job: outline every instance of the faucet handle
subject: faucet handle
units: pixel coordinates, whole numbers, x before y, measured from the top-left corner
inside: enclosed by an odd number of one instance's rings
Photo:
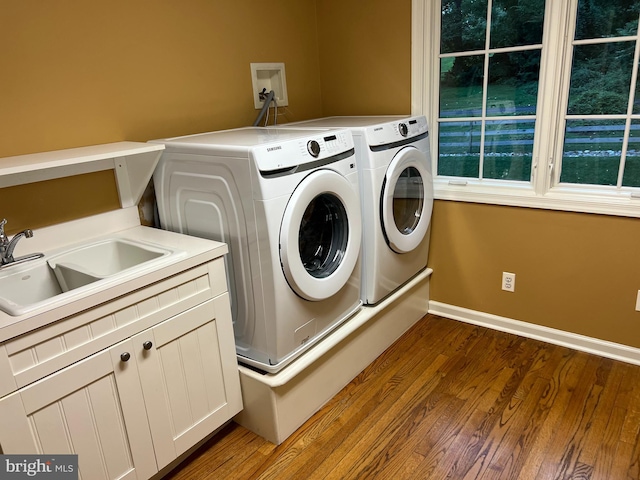
[[[7,221],[6,219],[2,219],[2,221],[0,221],[0,242],[8,240],[7,239],[6,234],[5,235],[4,228],[5,224],[6,226]]]

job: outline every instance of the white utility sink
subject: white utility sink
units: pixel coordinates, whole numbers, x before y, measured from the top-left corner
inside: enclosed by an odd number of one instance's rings
[[[28,305],[39,302],[63,293],[54,273],[45,260],[41,259],[15,266],[16,267],[7,267],[0,271],[0,309],[10,314],[13,314],[5,308],[5,302],[8,306]]]
[[[77,246],[51,256],[13,266],[6,266],[0,269],[0,310],[12,316],[19,316],[32,310],[100,286],[107,281],[118,281],[154,266],[180,252],[124,239],[116,238],[103,240],[85,245]]]

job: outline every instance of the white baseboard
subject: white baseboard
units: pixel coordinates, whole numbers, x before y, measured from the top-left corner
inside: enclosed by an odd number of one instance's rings
[[[551,328],[469,309],[430,300],[428,313],[500,331],[538,340],[613,359],[640,366],[640,349],[608,341]]]

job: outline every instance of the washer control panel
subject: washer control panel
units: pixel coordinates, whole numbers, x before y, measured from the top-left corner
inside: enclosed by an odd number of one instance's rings
[[[370,126],[366,128],[366,136],[368,145],[377,146],[390,144],[407,139],[413,138],[428,132],[428,126],[425,116],[418,116],[416,117],[409,117],[403,120],[375,125]]]
[[[304,135],[299,135],[298,138],[287,139],[271,144],[263,144],[254,151],[254,157],[260,171],[265,172],[289,168],[342,154],[353,150],[354,146],[353,137],[349,129],[336,129],[334,130],[320,130],[316,131],[304,130]],[[292,134],[300,131],[294,130],[287,130],[286,132]]]
[[[325,158],[329,156],[337,155],[353,148],[353,141],[350,132],[343,130],[339,131],[331,131],[321,132],[320,130],[316,136],[315,134],[313,139],[307,141],[307,150],[310,155],[315,158]]]

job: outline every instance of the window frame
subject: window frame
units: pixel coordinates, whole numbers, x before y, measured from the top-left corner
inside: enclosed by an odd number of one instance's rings
[[[577,0],[562,2],[547,0],[545,9],[537,113],[533,151],[532,182],[497,180],[437,176],[440,57],[440,0],[412,0],[412,42],[411,107],[413,115],[426,115],[430,129],[430,144],[434,177],[434,195],[436,199],[491,204],[632,217],[640,217],[640,188],[634,187],[613,188],[609,186],[568,184],[560,184],[556,158],[562,159],[566,106],[571,72],[573,35],[566,35],[574,31],[577,11]],[[634,60],[633,79],[637,75],[639,42],[637,42]],[[561,48],[550,48],[553,44]]]

